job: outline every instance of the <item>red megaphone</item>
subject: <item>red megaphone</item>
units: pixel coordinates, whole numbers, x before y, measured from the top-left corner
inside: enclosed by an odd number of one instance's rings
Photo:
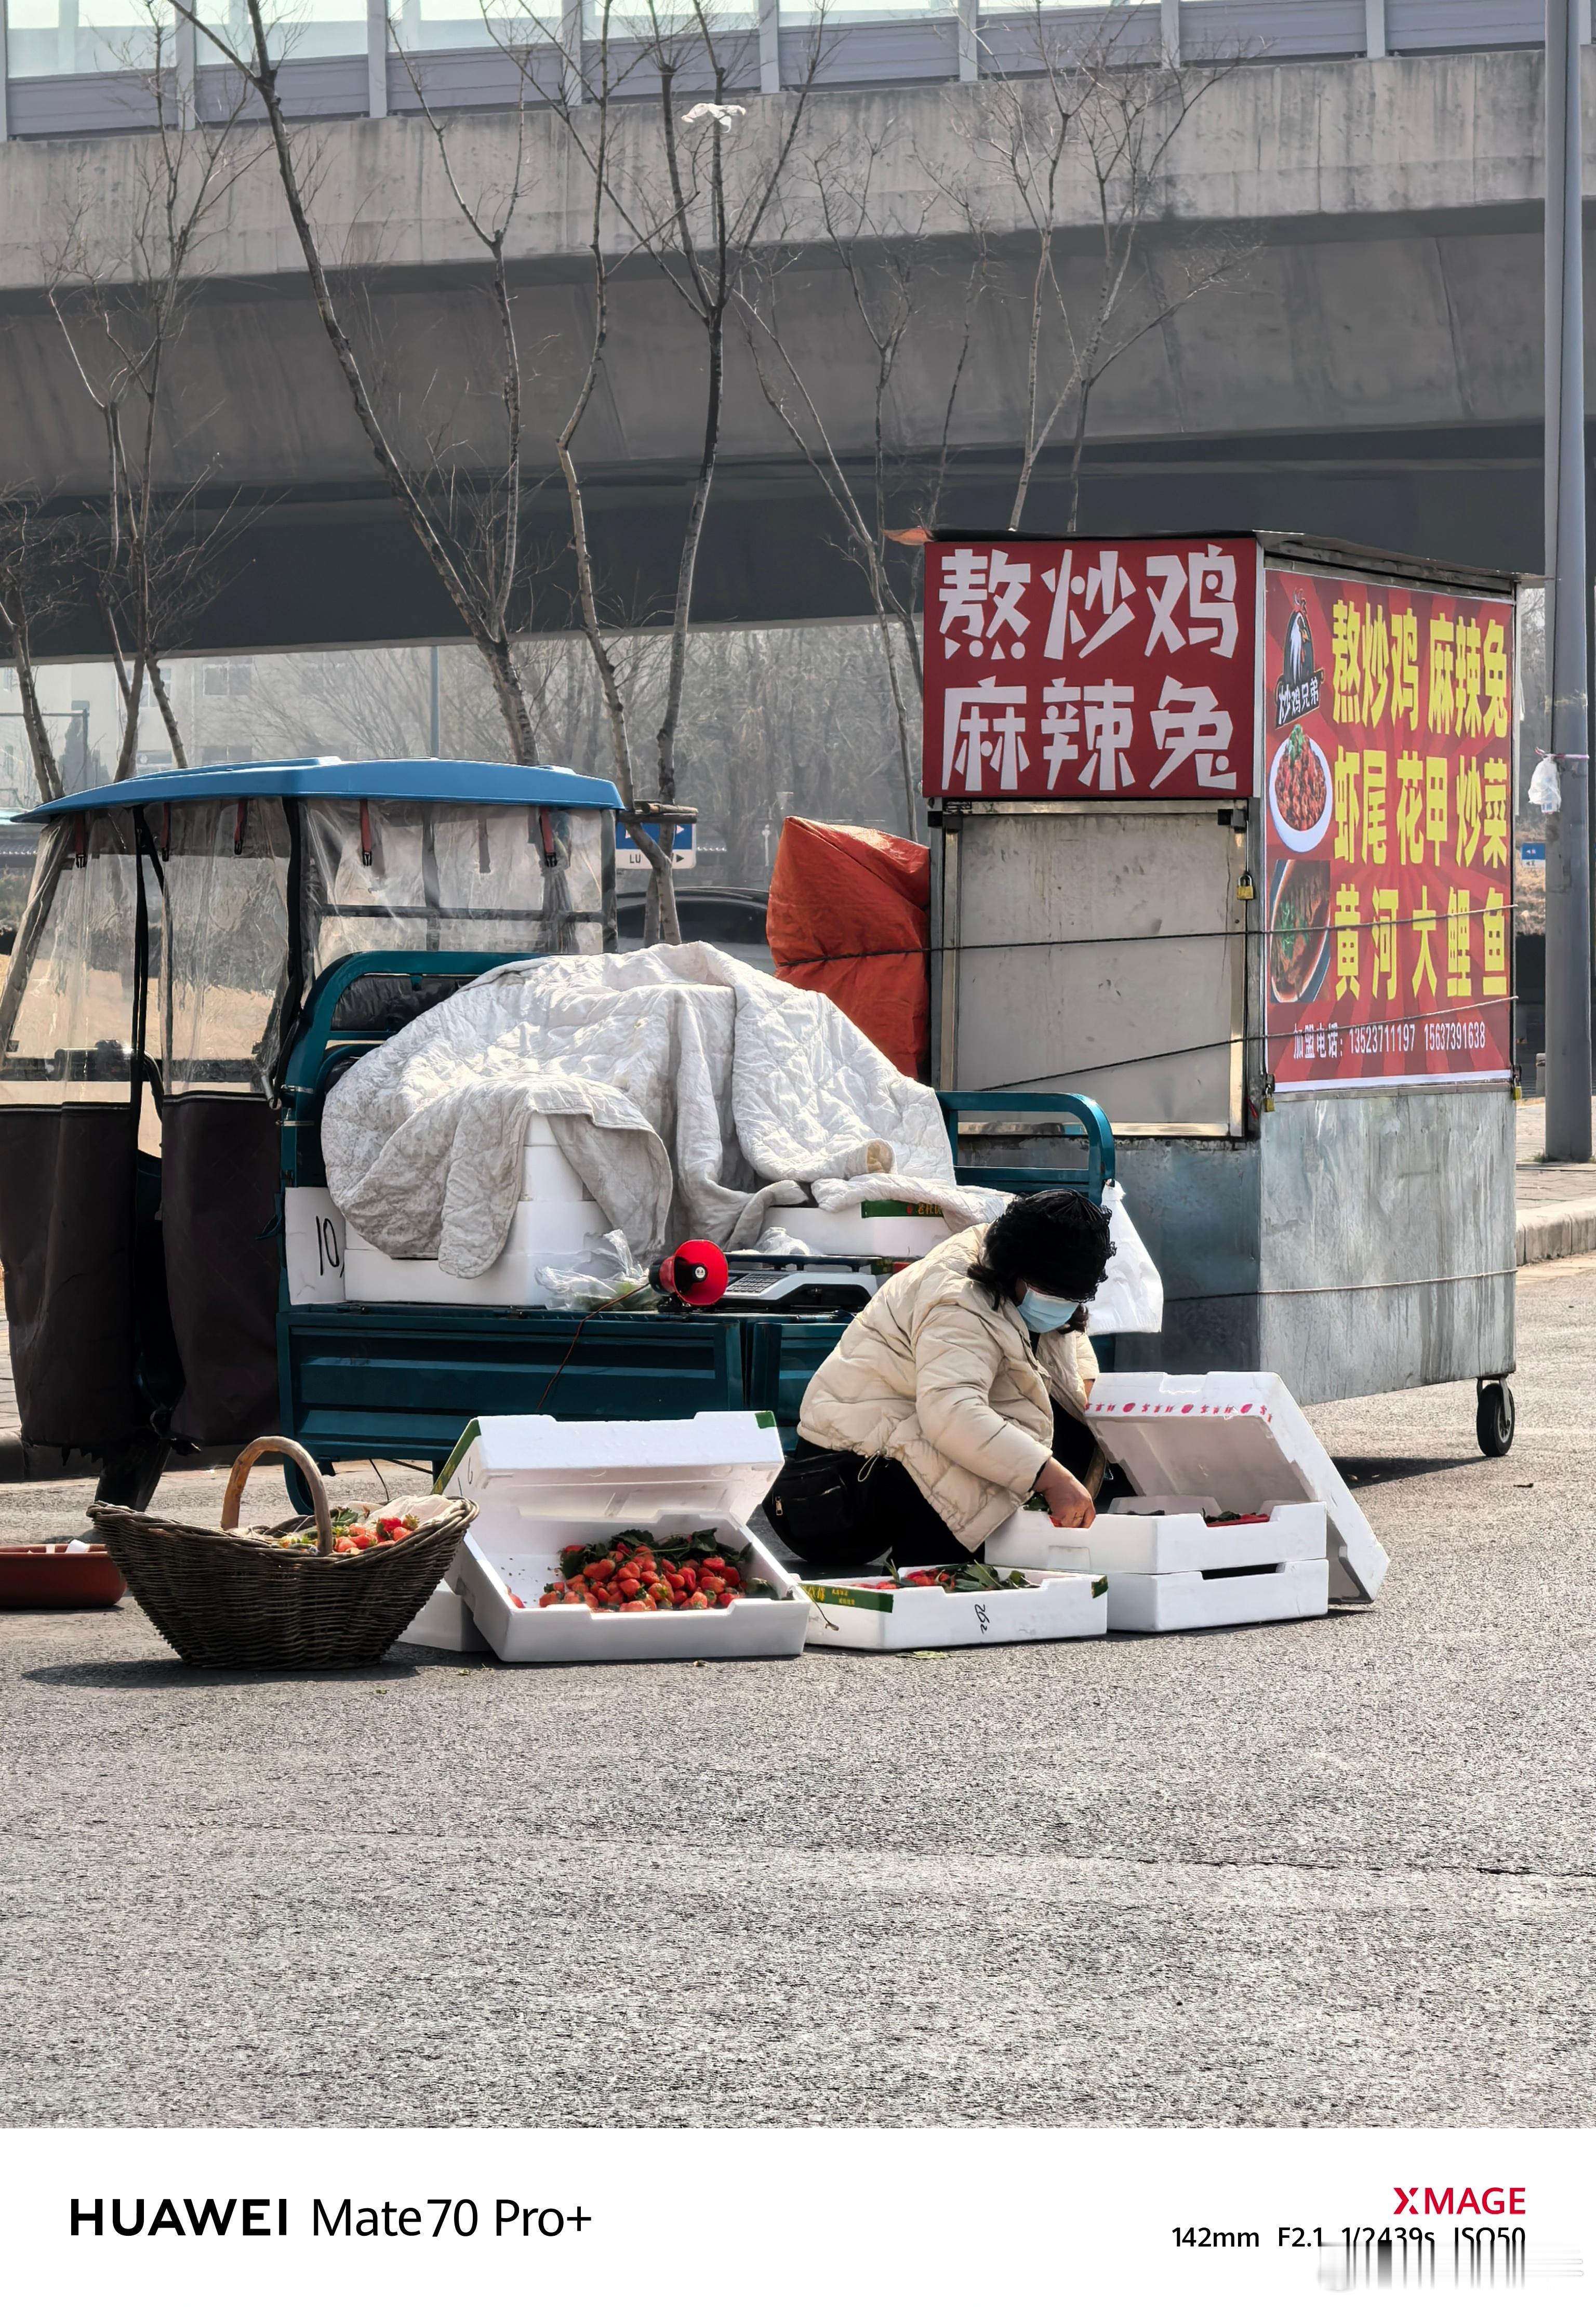
[[[726,1294],[730,1272],[725,1254],[714,1243],[703,1240],[687,1240],[653,1267],[650,1278],[656,1286],[684,1304],[707,1308],[716,1304]]]

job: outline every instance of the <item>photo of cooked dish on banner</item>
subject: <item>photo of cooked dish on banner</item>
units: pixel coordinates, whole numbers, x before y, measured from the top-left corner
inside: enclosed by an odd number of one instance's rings
[[[1264,761],[1266,1062],[1281,1092],[1360,1081],[1428,1082],[1506,1076],[1511,1069],[1513,605],[1351,578],[1271,568],[1266,574],[1266,666]]]

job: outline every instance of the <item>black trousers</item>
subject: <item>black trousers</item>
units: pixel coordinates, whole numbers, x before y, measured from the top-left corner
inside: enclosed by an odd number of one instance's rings
[[[824,1574],[843,1575],[889,1556],[903,1568],[967,1559],[967,1550],[930,1505],[905,1467],[895,1460],[825,1449],[799,1438],[765,1505],[775,1531],[804,1568]],[[1101,1474],[1094,1435],[1083,1422],[1055,1405],[1053,1454],[1089,1486],[1094,1464]],[[1113,1469],[1096,1495],[1106,1497]]]

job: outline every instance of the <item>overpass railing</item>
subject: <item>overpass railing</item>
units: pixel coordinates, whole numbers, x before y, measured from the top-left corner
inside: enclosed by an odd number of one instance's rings
[[[1113,28],[1117,54],[1193,62],[1221,54],[1266,64],[1541,47],[1545,0],[1132,0],[1109,9],[1090,0],[1054,0],[1043,22],[1060,35]],[[431,103],[450,110],[514,104],[520,75],[473,0],[399,0],[392,14],[377,0],[288,0],[282,15],[287,55],[279,80],[286,109],[297,118],[378,117],[418,110],[417,76]],[[115,134],[150,124],[153,45],[145,0],[0,0],[0,140]],[[839,87],[976,80],[987,73],[1020,74],[1037,64],[1037,20],[1032,10],[982,5],[982,0],[828,0],[819,82]],[[773,93],[808,73],[814,14],[802,0],[746,0],[741,18],[725,19],[737,86]],[[163,36],[176,83],[202,116],[223,117],[230,107],[226,69],[192,23],[177,21]],[[553,0],[566,51],[574,54],[583,0]],[[211,0],[219,29],[241,38],[245,18],[240,0]],[[510,46],[526,38],[524,13],[499,28]],[[1592,0],[1579,0],[1589,42]]]

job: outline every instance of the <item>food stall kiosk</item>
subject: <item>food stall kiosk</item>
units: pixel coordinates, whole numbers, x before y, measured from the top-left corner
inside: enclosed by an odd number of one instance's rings
[[[1274,1370],[1305,1403],[1473,1377],[1480,1447],[1501,1455],[1513,1436],[1514,1239],[1512,816],[1516,601],[1513,579],[1277,534],[1126,539],[942,536],[927,546],[924,785],[933,841],[932,1042],[936,1083],[965,1100],[963,1160],[1009,1168],[1038,1125],[1005,1115],[1005,1094],[1072,1089],[1107,1110],[1128,1203],[1165,1282],[1163,1335],[1111,1342],[1117,1368]]]

